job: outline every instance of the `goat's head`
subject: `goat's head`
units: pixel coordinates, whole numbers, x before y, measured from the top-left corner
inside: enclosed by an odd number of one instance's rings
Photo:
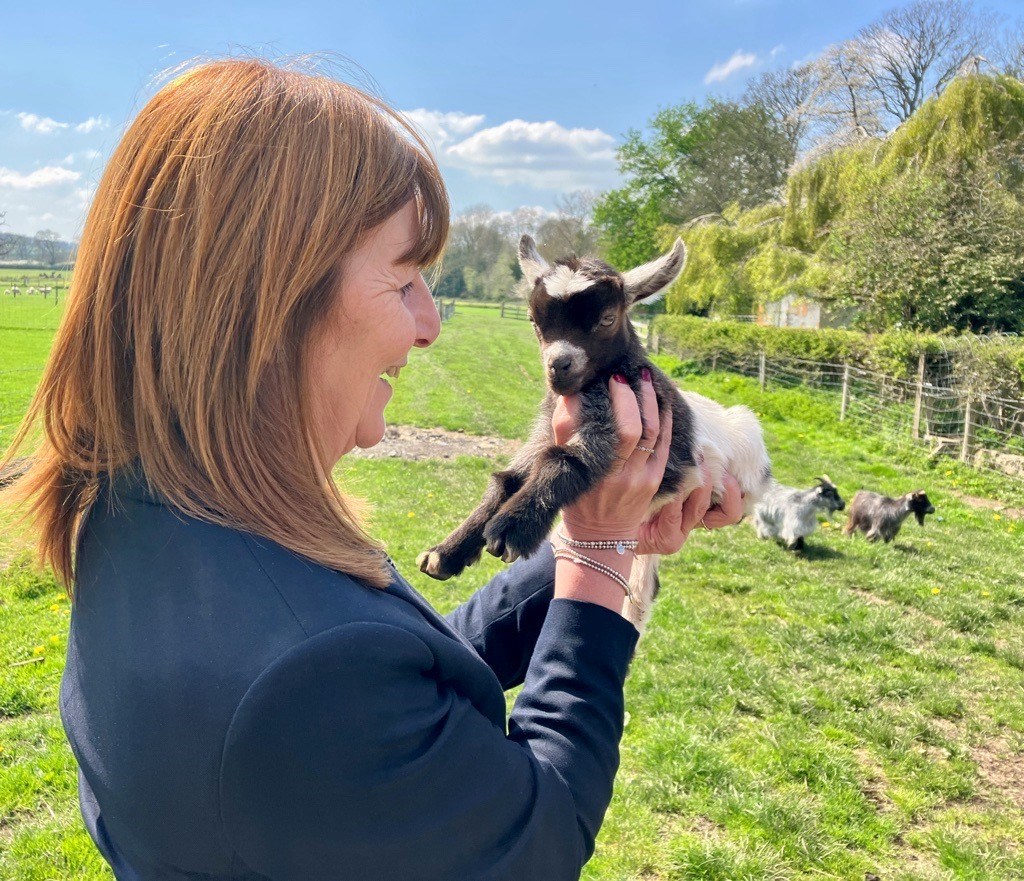
[[[682,271],[686,257],[685,245],[678,239],[669,253],[623,274],[598,259],[572,257],[561,259],[550,265],[540,256],[531,237],[524,234],[519,245],[519,262],[530,289],[528,300],[529,315],[539,339],[548,385],[555,394],[573,394],[603,372],[611,369],[624,358],[635,335],[627,313],[635,303],[653,303]]]
[[[924,526],[925,514],[934,514],[936,510],[928,498],[925,491],[920,490],[909,493],[909,500],[910,510],[915,516],[919,525]]]
[[[817,496],[817,505],[830,513],[837,511],[841,511],[845,509],[845,503],[839,494],[838,489],[831,481],[828,475],[824,475],[818,479]]]

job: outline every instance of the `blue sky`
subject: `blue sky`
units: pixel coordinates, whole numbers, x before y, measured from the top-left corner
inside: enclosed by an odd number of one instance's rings
[[[604,189],[618,184],[613,151],[629,127],[641,127],[660,107],[709,95],[738,95],[750,74],[816,55],[829,44],[844,39],[894,4],[893,0],[836,3],[805,0],[702,0],[698,2],[536,3],[293,2],[181,2],[160,5],[55,0],[42,11],[30,3],[9,4],[4,13],[4,49],[0,56],[0,211],[7,211],[7,230],[29,234],[47,226],[67,237],[77,236],[92,189],[124,126],[154,91],[153,81],[164,69],[198,55],[215,56],[249,51],[273,56],[326,52],[351,59],[371,76],[390,103],[413,116],[434,140],[457,209],[481,202],[503,211],[527,204],[551,209],[559,193],[581,188]],[[990,0],[984,7],[1012,18],[1024,13],[1022,0]]]

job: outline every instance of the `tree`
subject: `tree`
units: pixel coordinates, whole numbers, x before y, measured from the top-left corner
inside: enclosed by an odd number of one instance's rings
[[[1019,22],[1016,26],[1006,31],[1001,34],[992,54],[996,69],[1005,74],[1024,80],[1024,22]]]
[[[815,101],[819,92],[818,71],[814,64],[808,63],[777,70],[763,72],[749,81],[744,97],[747,105],[761,105],[781,127],[786,134],[791,152],[795,156],[805,148],[807,140],[818,117]]]
[[[908,6],[885,13],[879,20],[862,29],[855,41],[856,51],[852,54],[864,79],[864,90],[879,101],[886,114],[898,124],[907,121],[930,95],[941,93],[967,60],[984,52],[991,41],[992,16],[976,12],[970,0],[917,0]]]
[[[15,237],[0,231],[0,260],[12,253],[15,247],[16,241]],[[6,226],[6,212],[0,212],[0,228]]]
[[[37,250],[44,262],[52,268],[57,265],[63,255],[64,249],[58,233],[52,230],[46,229],[36,233],[34,239]]]
[[[596,193],[589,191],[577,191],[556,197],[555,205],[557,214],[543,221],[537,229],[536,237],[543,252],[554,258],[571,254],[581,255],[593,253],[597,246],[597,231],[593,223],[593,211],[598,198]]]
[[[785,171],[795,157],[787,133],[766,108],[760,105],[744,105],[712,99],[702,107],[689,103],[663,109],[650,122],[650,137],[632,129],[618,153],[620,171],[631,180],[627,186],[643,201],[649,198],[657,203],[665,222],[681,223],[707,213],[721,213],[727,205],[738,202],[744,209],[776,196],[785,180]]]

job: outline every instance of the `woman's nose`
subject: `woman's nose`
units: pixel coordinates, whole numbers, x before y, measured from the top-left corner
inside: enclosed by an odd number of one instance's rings
[[[417,347],[425,348],[432,344],[439,335],[441,323],[439,314],[430,290],[421,274],[414,289],[415,301],[415,313],[417,338],[415,343]]]

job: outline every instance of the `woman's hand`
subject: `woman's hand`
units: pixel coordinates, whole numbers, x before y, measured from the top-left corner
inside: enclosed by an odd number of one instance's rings
[[[636,539],[663,477],[671,442],[672,414],[670,409],[659,419],[658,405],[649,372],[644,369],[640,403],[623,376],[609,380],[609,390],[618,433],[616,460],[607,476],[596,486],[562,512],[565,531],[569,537],[578,540]],[[555,443],[562,444],[568,442],[579,423],[580,400],[575,395],[559,397],[552,420]]]
[[[694,490],[687,496],[677,495],[656,513],[654,517],[642,524],[637,553],[669,555],[679,551],[691,532],[698,524],[709,530],[739,523],[743,515],[743,497],[738,483],[727,471],[723,476],[725,493],[719,504],[711,506],[712,482],[706,466],[701,465],[704,484]]]

